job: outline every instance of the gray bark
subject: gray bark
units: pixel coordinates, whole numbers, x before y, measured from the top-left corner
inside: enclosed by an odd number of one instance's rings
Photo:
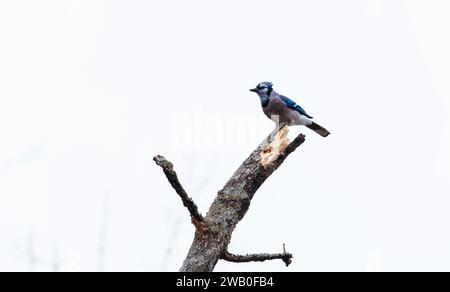
[[[261,253],[263,254],[257,254],[237,255],[226,252],[221,258],[222,259],[231,262],[238,263],[259,262],[263,262],[269,260],[281,259],[288,267],[291,264],[293,255],[289,253],[288,252],[287,254],[285,249],[283,253],[273,254]]]

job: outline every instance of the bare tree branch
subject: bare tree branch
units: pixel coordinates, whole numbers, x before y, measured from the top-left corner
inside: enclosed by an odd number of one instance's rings
[[[174,169],[172,163],[162,156],[159,155],[154,157],[155,163],[162,168],[168,180],[174,189],[182,200],[183,204],[188,210],[193,220],[194,225],[198,228],[199,224],[204,222],[204,217],[199,213],[198,208],[192,199],[188,195],[182,186]]]
[[[258,254],[237,255],[226,252],[222,255],[221,259],[231,262],[238,263],[259,262],[263,262],[269,260],[274,260],[281,259],[286,265],[287,268],[292,262],[293,255],[291,253],[287,253],[283,244],[283,253],[271,254],[266,253]]]
[[[284,161],[294,151],[305,141],[305,137],[302,133],[291,142],[287,139],[288,127],[284,124],[274,130],[252,153],[241,165],[226,184],[223,189],[219,191],[207,214],[204,218],[199,214],[197,208],[181,186],[171,163],[161,156],[156,156],[154,159],[157,164],[162,167],[169,181],[182,199],[184,204],[189,209],[196,227],[195,237],[187,256],[180,270],[182,272],[212,272],[219,259],[234,259],[238,260],[249,259],[264,259],[281,258],[288,264],[293,256],[285,252],[277,255],[256,255],[238,256],[227,253],[227,249],[236,226],[244,217],[256,192],[267,179]],[[198,220],[202,224],[195,224]]]

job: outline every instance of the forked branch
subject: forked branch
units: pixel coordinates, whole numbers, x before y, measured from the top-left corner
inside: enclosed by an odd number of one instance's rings
[[[294,151],[305,141],[305,136],[301,133],[291,142],[287,139],[288,128],[285,124],[274,130],[251,154],[242,164],[225,185],[218,193],[205,218],[200,214],[196,205],[184,190],[180,183],[171,163],[162,156],[157,156],[153,159],[164,171],[167,178],[189,211],[196,229],[194,241],[180,270],[182,272],[212,272],[219,259],[235,262],[261,261],[279,259],[283,260],[288,267],[292,260],[292,254],[285,252],[278,254],[265,254],[235,255],[228,252],[228,247],[233,232],[248,210],[254,195],[259,188],[266,180],[284,161]]]

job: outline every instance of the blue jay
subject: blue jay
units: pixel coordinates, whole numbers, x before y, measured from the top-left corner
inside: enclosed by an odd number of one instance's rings
[[[303,125],[314,131],[323,137],[327,137],[330,133],[329,131],[312,121],[312,117],[307,114],[304,109],[288,98],[279,94],[273,90],[273,84],[270,82],[260,82],[255,89],[250,89],[250,91],[257,93],[260,99],[263,111],[268,118],[274,121],[278,125],[284,123],[288,123],[289,126],[296,125]]]

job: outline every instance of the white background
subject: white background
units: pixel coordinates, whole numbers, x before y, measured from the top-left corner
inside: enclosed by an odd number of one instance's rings
[[[0,270],[127,271],[176,271],[180,266],[193,238],[193,227],[180,201],[151,157],[161,153],[173,161],[185,187],[205,214],[216,193],[273,126],[262,114],[257,96],[247,90],[265,79],[275,83],[275,90],[294,99],[333,133],[326,140],[304,128],[292,129],[307,133],[307,140],[266,183],[256,195],[249,211],[232,236],[231,253],[280,252],[284,242],[296,258],[288,269],[279,261],[249,264],[218,263],[216,271],[450,271],[450,151],[449,118],[450,76],[450,3],[446,1],[355,0],[339,1],[118,1],[94,0],[0,1]]]

